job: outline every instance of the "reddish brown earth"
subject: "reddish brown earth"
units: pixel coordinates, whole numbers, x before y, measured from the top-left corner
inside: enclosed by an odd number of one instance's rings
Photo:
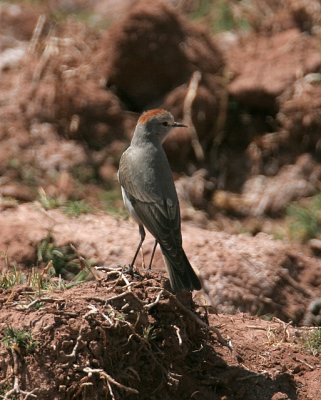
[[[276,233],[285,228],[287,206],[320,192],[321,175],[320,162],[320,87],[321,61],[319,49],[321,12],[318,0],[255,0],[255,7],[246,10],[240,2],[227,2],[234,19],[245,18],[252,28],[245,33],[235,30],[215,36],[210,30],[213,15],[221,15],[219,7],[193,22],[200,2],[188,0],[178,2],[141,0],[133,2],[71,0],[66,2],[52,0],[43,4],[22,2],[0,2],[0,397],[7,399],[125,399],[315,400],[320,394],[320,353],[310,354],[305,341],[320,323],[321,259],[306,244],[274,239],[261,231]],[[157,249],[152,272],[146,270],[139,254],[134,278],[121,269],[130,262],[139,238],[136,225],[118,215],[124,215],[116,175],[120,155],[127,146],[140,111],[155,107],[165,107],[191,127],[175,131],[165,144],[174,173],[182,210],[184,249],[203,283],[203,290],[190,296],[171,294],[161,255]],[[92,206],[88,213],[72,218],[62,212],[67,201],[84,200]],[[7,342],[8,328],[30,330],[35,346]],[[53,271],[54,253],[65,252],[68,262]],[[154,241],[148,234],[143,249],[147,266]],[[23,279],[17,284],[7,285],[7,277]],[[321,238],[318,233],[314,241],[316,248]],[[49,259],[44,256],[44,245],[50,254]],[[82,273],[84,282],[76,281]],[[239,234],[247,230],[253,234]]]
[[[186,252],[202,278],[204,291],[195,294],[196,309],[203,313],[202,305],[210,305],[210,314],[207,318],[211,327],[217,326],[225,339],[230,338],[233,345],[232,353],[206,331],[206,326],[192,320],[188,311],[175,307],[176,300],[166,292],[153,312],[143,312],[144,305],[154,301],[161,288],[168,285],[161,276],[167,276],[158,253],[152,273],[148,273],[137,261],[138,270],[145,278],[134,277],[133,292],[129,292],[118,272],[111,272],[118,265],[126,265],[131,258],[138,238],[137,227],[129,221],[117,220],[107,215],[88,215],[70,219],[59,211],[46,211],[33,203],[2,211],[0,218],[2,230],[0,249],[4,254],[2,269],[14,261],[21,265],[37,264],[36,245],[50,233],[58,247],[72,242],[79,254],[108,269],[108,277],[100,270],[98,282],[80,284],[72,289],[50,291],[41,295],[45,298],[40,309],[24,308],[39,296],[29,285],[2,290],[0,321],[1,326],[28,327],[39,344],[36,351],[18,360],[21,390],[34,390],[39,398],[50,399],[54,392],[58,398],[100,398],[110,391],[101,371],[105,371],[118,382],[139,391],[139,395],[131,394],[128,398],[188,398],[194,393],[194,398],[211,399],[215,393],[217,399],[311,399],[319,384],[316,378],[320,365],[319,358],[309,354],[304,345],[308,332],[305,328],[294,328],[282,321],[302,323],[310,317],[307,308],[318,295],[321,278],[319,261],[303,254],[300,249],[262,235],[253,238],[243,235],[237,236],[206,230],[184,223],[183,234]],[[1,378],[3,382],[11,382],[13,358],[3,349],[4,361]],[[157,337],[147,344],[143,339],[150,324],[154,327]],[[239,311],[275,317],[269,323]],[[124,300],[111,303],[114,308],[109,308],[108,298],[124,294]],[[143,248],[148,259],[152,245],[152,240],[149,236]],[[179,345],[173,326],[178,324],[184,345]],[[80,328],[83,332],[75,356],[69,357],[77,341]],[[110,381],[118,397],[125,390]],[[122,314],[126,303],[125,320],[114,317],[116,310]],[[131,343],[128,339],[133,333],[137,339]],[[100,371],[88,373],[86,367]],[[98,388],[98,392],[93,392],[92,385]],[[128,327],[127,318],[134,326]],[[111,316],[112,323],[105,315]]]
[[[221,399],[306,399],[315,399],[319,390],[320,359],[302,350],[302,342],[307,333],[305,329],[296,329],[279,320],[268,322],[243,314],[231,316],[219,314],[209,316],[210,326],[217,327],[223,337],[210,333],[202,319],[191,318],[190,311],[163,288],[164,280],[154,273],[148,275],[142,280],[134,280],[131,289],[124,287],[124,283],[115,273],[109,272],[109,277],[95,283],[86,283],[65,291],[56,290],[44,299],[38,306],[30,301],[33,291],[26,286],[2,292],[0,296],[2,306],[0,325],[3,330],[8,325],[21,328],[28,327],[37,343],[36,349],[28,354],[22,347],[15,358],[3,349],[0,373],[1,383],[11,381],[2,378],[18,374],[20,389],[31,392],[42,399],[63,398],[111,398],[111,393],[117,398],[143,399],[178,398]],[[232,350],[223,344],[227,340]],[[154,300],[162,293],[159,301]]]

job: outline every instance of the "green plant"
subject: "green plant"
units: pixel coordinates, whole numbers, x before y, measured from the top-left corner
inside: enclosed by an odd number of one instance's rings
[[[56,275],[59,276],[60,275],[66,279],[72,279],[80,270],[80,266],[79,262],[78,257],[71,245],[57,246],[54,241],[51,235],[49,235],[37,244],[37,259],[38,263],[47,263],[51,262],[54,269]]]
[[[27,329],[23,329],[15,328],[11,326],[7,326],[3,331],[3,335],[2,342],[6,348],[15,348],[16,350],[25,349],[27,353],[33,351],[37,347],[37,343],[32,337],[31,332]]]
[[[61,206],[62,204],[62,202],[58,199],[54,197],[49,196],[44,190],[45,189],[41,188],[38,191],[38,200],[42,207],[47,210],[57,208]]]
[[[212,30],[214,32],[228,31],[230,30],[237,29],[248,30],[250,27],[249,21],[245,17],[239,13],[233,12],[233,5],[230,0],[201,0],[195,3],[196,7],[191,11],[190,16],[192,19],[201,20],[205,22]]]
[[[146,341],[151,341],[156,339],[157,335],[156,331],[154,326],[150,324],[151,325],[149,325],[143,329],[143,336]]]
[[[306,340],[305,341],[305,346],[308,351],[314,355],[321,354],[321,329],[320,327],[310,332]]]
[[[83,200],[75,200],[73,201],[71,200],[66,202],[66,203],[63,207],[63,212],[67,215],[71,217],[77,217],[82,214],[86,214],[92,212],[93,210],[91,206]]]
[[[75,247],[71,244],[61,246],[57,246],[50,234],[38,244],[37,249],[37,263],[45,263],[50,266],[51,265],[55,275],[72,282],[65,285],[66,287],[75,286],[73,285],[86,281],[91,274],[91,267],[92,263],[88,260],[78,255]]]
[[[289,229],[290,237],[304,242],[319,235],[321,232],[321,193],[311,198],[307,205],[300,205],[296,203],[290,205],[287,209],[287,215],[289,219]]]
[[[17,285],[26,285],[31,288],[38,291],[40,293],[45,290],[49,290],[57,288],[57,284],[53,279],[55,272],[53,268],[50,268],[50,264],[42,271],[37,268],[33,268],[27,272],[22,270],[17,269],[15,265],[8,267],[6,271],[0,273],[0,288],[9,289]]]
[[[10,268],[4,272],[0,272],[0,288],[7,289],[12,287],[16,285],[23,284],[25,281],[25,277],[22,271],[17,270],[16,266],[12,266],[14,267]]]

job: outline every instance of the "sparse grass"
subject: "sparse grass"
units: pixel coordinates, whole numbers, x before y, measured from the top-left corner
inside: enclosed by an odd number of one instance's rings
[[[0,288],[7,289],[8,289],[16,285],[22,284],[25,283],[26,279],[26,274],[25,274],[21,271],[17,270],[15,266],[13,268],[8,270],[9,271],[1,272],[0,275]]]
[[[190,15],[192,19],[203,20],[211,28],[213,32],[217,32],[228,31],[235,29],[248,30],[250,27],[248,20],[242,16],[237,17],[233,11],[233,5],[230,0],[201,0],[197,3],[197,7],[192,11]]]
[[[25,285],[33,289],[39,296],[44,292],[51,291],[56,289],[63,290],[88,280],[92,274],[91,270],[92,262],[81,257],[76,253],[75,249],[72,245],[58,246],[55,244],[52,237],[50,235],[38,243],[37,250],[37,264],[45,264],[44,268],[34,267],[28,270],[20,270],[15,264],[11,265],[5,254],[2,254],[6,267],[5,271],[0,272],[0,288],[5,289],[9,289],[19,285]]]
[[[0,273],[0,288],[5,289],[9,289],[14,287],[18,285],[25,285],[35,290],[40,295],[44,291],[49,291],[55,289],[63,289],[67,286],[55,278],[55,271],[51,263],[43,270],[39,270],[38,268],[33,268],[27,272],[24,270],[20,270],[14,265],[8,267],[6,271]]]
[[[10,265],[9,261],[5,259],[7,267],[6,270],[0,273],[0,288],[9,289],[17,285],[25,285],[39,291],[43,290],[47,290],[50,285],[51,278],[55,275],[55,271],[51,267],[50,263],[44,270],[40,271],[37,267],[27,271],[18,269],[16,265]]]
[[[81,214],[85,214],[93,212],[93,208],[84,200],[70,200],[65,203],[65,204],[62,209],[65,214],[71,217],[77,217],[81,215]]]
[[[154,326],[150,324],[151,325],[149,325],[143,329],[143,336],[145,340],[149,342],[155,340],[157,336],[157,334]]]
[[[37,342],[33,338],[31,332],[27,329],[23,329],[15,328],[11,326],[7,326],[3,331],[3,335],[2,342],[6,348],[13,348],[19,350],[24,349],[28,353],[34,351],[37,346]]]
[[[319,327],[309,333],[307,338],[305,341],[305,347],[309,352],[315,356],[319,354],[321,354],[321,328]]]
[[[62,204],[62,202],[57,198],[49,196],[44,190],[43,188],[40,188],[38,192],[38,199],[37,199],[42,207],[46,210],[54,209],[60,207]]]
[[[321,194],[318,194],[310,199],[307,205],[302,206],[296,203],[290,205],[287,209],[287,215],[289,219],[289,234],[292,239],[299,240],[303,242],[316,237],[321,233]]]

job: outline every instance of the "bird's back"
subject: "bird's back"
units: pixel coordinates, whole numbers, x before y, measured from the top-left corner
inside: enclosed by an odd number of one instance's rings
[[[161,201],[168,199],[173,202],[177,202],[177,195],[170,167],[165,153],[161,145],[157,148],[153,143],[148,143],[143,146],[130,146],[123,154],[120,161],[119,170],[118,174],[120,183],[125,190],[136,199],[144,202]]]

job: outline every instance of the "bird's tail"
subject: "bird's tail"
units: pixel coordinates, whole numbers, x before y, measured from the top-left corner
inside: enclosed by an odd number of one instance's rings
[[[161,247],[164,258],[167,268],[172,289],[176,292],[184,290],[190,291],[197,290],[201,290],[201,284],[199,279],[193,269],[182,247],[179,257],[174,257],[165,249]]]

